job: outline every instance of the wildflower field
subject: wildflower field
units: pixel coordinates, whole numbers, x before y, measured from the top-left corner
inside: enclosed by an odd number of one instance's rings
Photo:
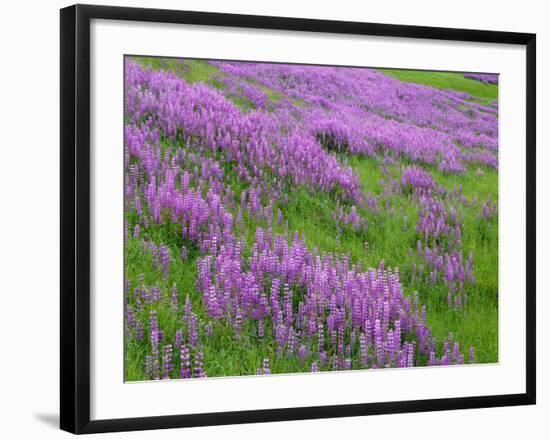
[[[498,362],[498,75],[139,57],[125,57],[125,199],[125,379],[129,381],[401,367]]]

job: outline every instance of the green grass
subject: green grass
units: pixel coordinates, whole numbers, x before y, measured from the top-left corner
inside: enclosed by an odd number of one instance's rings
[[[139,63],[144,67],[149,67],[155,70],[163,70],[170,71],[182,77],[189,83],[204,82],[212,85],[214,81],[213,75],[221,73],[218,68],[204,60],[194,59],[187,59],[183,60],[172,58],[146,57],[137,56],[133,56],[131,59]]]
[[[451,331],[460,343],[463,354],[467,358],[469,346],[475,346],[477,362],[498,362],[498,223],[496,219],[486,222],[478,220],[482,204],[490,193],[495,202],[498,198],[498,172],[482,166],[470,166],[465,175],[447,175],[427,166],[437,183],[451,190],[460,186],[470,205],[461,209],[464,224],[463,247],[466,258],[470,250],[475,256],[474,272],[478,282],[467,287],[469,303],[465,310],[449,311],[447,304],[447,290],[441,282],[433,286],[412,281],[412,263],[423,264],[416,254],[410,255],[410,248],[415,249],[419,237],[414,228],[418,219],[418,206],[406,196],[393,195],[388,200],[392,211],[386,211],[385,201],[379,206],[380,212],[361,211],[369,220],[369,230],[355,231],[347,226],[338,227],[332,216],[337,204],[334,195],[316,192],[303,187],[293,189],[287,203],[277,202],[274,207],[275,218],[279,207],[288,223],[289,236],[299,230],[310,249],[338,254],[349,253],[352,261],[362,264],[363,268],[376,267],[383,258],[387,266],[399,268],[405,295],[418,291],[421,303],[427,306],[427,323],[441,344]],[[164,279],[159,269],[153,269],[152,256],[143,252],[139,241],[129,238],[126,245],[126,277],[131,283],[131,290],[137,286],[141,275],[146,285],[159,285],[164,299],[152,307],[157,310],[160,326],[165,330],[166,342],[173,343],[175,331],[183,326],[181,322],[181,309],[188,295],[200,320],[200,338],[208,341],[203,345],[208,376],[254,375],[263,358],[270,358],[272,372],[309,371],[311,361],[300,364],[297,359],[276,358],[274,337],[267,323],[265,340],[259,341],[250,322],[243,326],[242,334],[237,342],[231,325],[216,322],[212,338],[207,338],[205,325],[209,320],[202,305],[202,300],[195,288],[197,273],[197,249],[188,248],[189,256],[185,262],[178,257],[182,242],[178,225],[167,223],[149,227],[143,237],[156,243],[169,245],[171,254],[171,267],[168,279]],[[466,91],[479,99],[496,99],[497,91],[491,86],[462,78],[457,74],[430,72],[384,71],[402,80],[423,83],[437,87]],[[139,62],[156,69],[171,69],[191,83],[201,81],[213,85],[220,70],[202,60],[186,60],[183,64],[175,60],[140,58]],[[379,158],[356,156],[348,157],[338,156],[355,170],[366,193],[382,194],[384,177]],[[144,357],[149,354],[148,342],[126,341],[125,377],[127,381],[144,380]],[[245,238],[250,248],[257,226],[266,227],[265,221],[249,217],[244,211]],[[233,189],[238,201],[244,185],[228,164],[225,168],[226,181]],[[178,287],[180,312],[174,314],[170,302],[171,289],[174,284]],[[262,85],[262,89],[274,103],[283,98],[281,94]],[[150,307],[135,317],[147,323]],[[287,225],[278,226],[275,219],[273,225],[275,233],[284,233]],[[135,214],[128,214],[127,219],[131,231],[136,220]],[[401,162],[389,170],[397,177],[400,171]],[[249,109],[246,102],[239,102],[238,106],[245,112]],[[179,369],[179,359],[175,358],[175,367]],[[476,174],[479,167],[483,170],[483,175]],[[129,303],[134,303],[130,293]]]
[[[380,69],[380,71],[401,81],[422,84],[441,89],[453,90],[470,94],[473,97],[488,101],[498,99],[498,85],[494,84],[486,84],[476,80],[465,78],[462,73],[407,70]]]

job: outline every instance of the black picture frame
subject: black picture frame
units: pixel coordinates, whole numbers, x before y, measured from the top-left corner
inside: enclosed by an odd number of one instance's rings
[[[337,417],[536,404],[536,322],[535,317],[536,297],[536,228],[536,34],[351,22],[167,10],[81,5],[75,5],[60,10],[60,117],[61,213],[60,336],[60,428],[77,434],[152,429]],[[526,247],[526,392],[518,394],[308,407],[214,413],[189,414],[121,419],[90,420],[90,118],[90,23],[91,19],[120,20],[298,31],[476,42],[512,44],[526,46],[526,144],[527,150]]]

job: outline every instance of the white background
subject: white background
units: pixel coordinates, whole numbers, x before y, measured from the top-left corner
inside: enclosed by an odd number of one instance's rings
[[[64,435],[56,429],[58,405],[58,252],[59,170],[58,129],[58,9],[68,2],[26,2],[4,6],[1,20],[2,64],[0,71],[2,147],[0,181],[2,208],[0,219],[2,291],[3,295],[1,325],[2,343],[0,371],[3,381],[0,391],[1,414],[0,431],[7,437],[39,436],[52,437]],[[104,0],[103,4],[112,4],[318,18],[534,32],[538,33],[538,146],[538,224],[538,271],[543,274],[550,262],[544,252],[550,242],[549,234],[541,225],[548,222],[549,211],[543,199],[548,198],[550,179],[542,174],[549,164],[550,156],[542,147],[548,141],[548,132],[542,121],[550,117],[546,103],[550,95],[543,78],[549,75],[547,58],[550,30],[547,25],[548,12],[543,10],[543,2],[527,1],[505,4],[501,1],[482,2],[465,0],[445,6],[439,1],[417,1],[359,2],[355,1],[315,2],[278,1],[261,4],[251,1],[201,1],[111,2]],[[550,409],[549,386],[542,373],[538,373],[539,403],[536,407],[522,407],[295,422],[206,428],[180,431],[129,433],[117,436],[164,437],[179,437],[183,434],[199,438],[216,438],[223,435],[245,438],[311,435],[321,438],[345,434],[360,436],[406,437],[484,437],[511,437],[528,434],[534,437],[543,437],[548,427],[546,415]],[[547,365],[549,325],[541,319],[548,307],[542,293],[549,288],[548,276],[538,276],[538,324],[539,372]]]

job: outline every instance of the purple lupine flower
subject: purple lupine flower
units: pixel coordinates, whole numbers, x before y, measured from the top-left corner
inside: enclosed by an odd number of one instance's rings
[[[299,361],[301,364],[304,363],[304,362],[306,358],[309,354],[307,346],[303,344],[301,344],[298,351],[298,357]]]
[[[262,365],[262,370],[263,374],[271,374],[269,359],[264,357]]]
[[[152,364],[151,371],[151,377],[156,380],[160,379],[160,370],[159,349],[159,345],[161,337],[161,332],[158,327],[157,315],[155,310],[151,310],[150,315],[150,336]]]
[[[178,304],[179,293],[177,288],[175,284],[174,283],[172,290],[171,302],[172,306],[172,310],[176,313],[177,313],[179,305]]]
[[[173,345],[170,344],[163,346],[163,355],[162,353],[163,361],[163,379],[169,379],[169,376],[173,369],[172,356],[172,346]]]
[[[280,227],[283,223],[283,217],[282,213],[280,209],[278,209],[277,212],[277,223]]]
[[[136,312],[141,313],[143,310],[142,293],[141,289],[137,288],[135,288],[134,291],[134,300],[136,307]]]
[[[239,309],[236,314],[233,326],[234,328],[235,337],[238,339],[240,336],[241,332],[241,328],[243,320],[242,312]]]
[[[367,362],[368,348],[367,339],[364,333],[361,333],[359,337],[360,343],[360,345],[361,367],[365,368],[367,366]]]
[[[183,378],[189,378],[191,377],[190,360],[190,355],[188,347],[186,345],[182,345],[180,349],[180,377]]]
[[[134,312],[132,308],[128,306],[126,306],[126,336],[131,339],[132,334],[132,330],[134,329],[136,325],[136,321]]]
[[[186,245],[182,245],[182,247],[180,253],[180,257],[182,261],[186,261],[188,258],[187,248],[184,246]]]
[[[197,347],[198,345],[198,338],[199,336],[198,331],[197,318],[196,314],[192,313],[189,317],[188,324],[188,342],[191,347]]]
[[[184,338],[182,329],[178,329],[176,332],[175,336],[175,340],[174,344],[176,349],[181,349],[183,345],[184,342]]]
[[[182,318],[183,321],[185,322],[189,320],[192,313],[192,307],[189,296],[187,294],[184,306],[184,312]]]
[[[327,358],[328,356],[326,351],[322,351],[324,352],[319,353],[320,362],[320,366],[323,367],[325,367],[327,364]]]
[[[294,329],[291,326],[288,331],[287,341],[286,348],[286,353],[289,358],[295,357],[294,356],[295,349],[296,343],[296,338]]]
[[[153,357],[149,355],[146,355],[145,358],[145,374],[148,379],[153,379]]]
[[[323,324],[321,323],[318,324],[317,336],[318,340],[317,339],[317,344],[318,352],[320,353],[324,351],[324,337]]]
[[[152,288],[151,286],[150,293],[151,303],[157,302],[161,300],[161,290],[159,286],[153,286]]]
[[[276,326],[275,331],[275,337],[277,348],[277,353],[279,356],[283,354],[284,347],[287,339],[287,329],[285,325],[281,323]]]
[[[135,325],[136,331],[135,339],[139,342],[143,340],[144,335],[143,328],[143,324],[142,322],[138,320]]]
[[[210,320],[206,326],[206,333],[207,337],[211,338],[212,337],[214,332],[212,320],[211,322]]]
[[[204,356],[202,352],[203,351],[198,351],[195,355],[194,364],[193,377],[196,378],[206,378],[207,376],[206,372],[204,370]]]
[[[283,288],[284,294],[284,307],[285,319],[285,323],[288,327],[292,325],[293,316],[292,303],[292,291],[289,286],[288,284],[284,284]]]
[[[437,365],[437,361],[435,351],[430,351],[429,355],[429,359],[428,364],[429,366],[433,366]]]
[[[170,255],[168,247],[164,245],[160,245],[159,248],[160,263],[162,268],[163,276],[166,280],[167,279],[170,271]]]
[[[379,366],[383,360],[383,353],[384,353],[383,349],[382,330],[380,318],[375,320],[374,333],[374,339],[376,356]]]

